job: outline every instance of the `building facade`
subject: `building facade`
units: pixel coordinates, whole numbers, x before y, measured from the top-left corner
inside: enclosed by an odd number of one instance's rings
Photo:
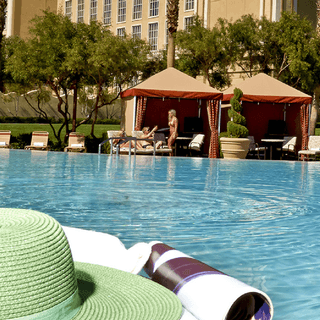
[[[30,21],[37,15],[41,15],[44,10],[49,10],[57,13],[57,4],[58,0],[8,0],[7,9],[6,27],[4,32],[7,37],[15,35],[21,36],[22,38],[26,38],[29,33],[29,28],[31,25]]]
[[[55,12],[61,12],[69,17],[72,21],[88,23],[93,20],[97,20],[110,27],[111,31],[120,36],[125,33],[147,40],[155,51],[164,49],[167,43],[166,6],[168,0],[8,0],[6,28],[5,32],[7,36],[18,35],[23,38],[27,38],[31,19],[37,15],[41,15],[43,10],[49,10]],[[203,19],[205,27],[213,28],[219,18],[224,18],[230,21],[234,21],[246,14],[251,14],[258,18],[264,16],[271,21],[277,21],[280,17],[282,11],[296,12],[306,17],[316,26],[316,0],[180,0],[179,21],[179,30],[184,29],[191,23],[194,15],[198,15]]]
[[[168,0],[58,0],[58,11],[62,12],[75,22],[83,22],[88,23],[93,20],[97,20],[110,27],[111,31],[120,36],[125,33],[147,40],[155,51],[164,49],[167,43],[166,5]],[[275,21],[279,20],[282,11],[297,12],[311,20],[314,26],[316,26],[316,0],[180,0],[179,19],[179,30],[184,29],[191,23],[194,15],[198,15],[203,19],[205,27],[213,28],[219,18],[224,18],[230,21],[234,21],[242,16],[246,14],[252,14],[257,18],[264,16],[271,21]]]

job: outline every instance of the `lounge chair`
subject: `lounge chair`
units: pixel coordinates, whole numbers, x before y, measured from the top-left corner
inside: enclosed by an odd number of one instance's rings
[[[142,149],[135,149],[135,143],[134,139],[125,136],[121,136],[122,131],[108,131],[108,138],[123,138],[122,142],[121,141],[115,146],[113,146],[112,152],[117,152],[117,147],[120,154],[129,154],[131,151],[131,154],[144,155],[150,155],[170,153],[173,151],[170,149],[166,146],[166,141],[164,133],[155,133],[153,139],[142,139],[152,142],[154,148]],[[140,138],[143,133],[142,131],[132,131],[132,137],[137,139],[141,139]],[[121,147],[121,144],[128,141],[131,140],[132,146],[130,151],[128,147]],[[162,146],[157,148],[157,143],[162,140]]]
[[[11,131],[7,130],[0,130],[0,148],[9,148],[10,146]]]
[[[296,157],[296,147],[297,137],[293,136],[285,136],[284,139],[285,141],[283,142],[282,149],[282,158],[291,158],[295,159]]]
[[[85,142],[85,138],[84,134],[77,132],[71,132],[69,135],[69,137],[68,146],[64,148],[64,152],[69,152],[67,151],[76,152],[82,152],[82,151],[86,152]]]
[[[267,147],[260,147],[258,143],[255,142],[254,136],[248,136],[249,141],[250,139],[249,149],[247,157],[256,157],[260,160],[262,157],[265,161],[266,157],[266,153]]]
[[[308,145],[308,149],[306,150],[300,150],[298,153],[298,160],[305,160],[305,159],[309,160],[314,159],[315,161],[318,155],[319,157],[320,153],[320,136],[310,136],[309,139]]]
[[[192,155],[192,152],[195,151],[199,154],[200,153],[202,152],[202,148],[204,141],[205,135],[203,134],[195,134],[193,137],[192,141],[189,143],[188,147],[190,155]]]
[[[116,153],[117,151],[119,152],[120,145],[119,143],[121,142],[120,138],[123,138],[122,142],[125,142],[127,136],[125,132],[121,130],[108,130],[107,133],[109,139],[110,145],[110,149],[112,146],[112,153]],[[110,138],[114,138],[115,139],[110,139]],[[118,151],[117,149],[118,147]]]
[[[155,132],[153,138],[151,139],[143,139],[143,140],[151,142],[153,144],[153,148],[139,149],[134,150],[134,148],[132,148],[131,152],[136,152],[136,154],[141,155],[151,155],[162,154],[160,155],[172,153],[172,149],[167,147],[166,142],[165,133]],[[138,139],[141,139],[142,131],[132,131],[132,136]],[[120,153],[127,154],[128,152],[129,151],[125,150],[120,145]],[[159,142],[163,143],[159,146],[158,144]],[[133,144],[134,147],[134,141],[132,144]]]
[[[26,150],[50,150],[50,148],[48,145],[49,133],[45,131],[34,131],[32,134],[31,144],[25,147]]]

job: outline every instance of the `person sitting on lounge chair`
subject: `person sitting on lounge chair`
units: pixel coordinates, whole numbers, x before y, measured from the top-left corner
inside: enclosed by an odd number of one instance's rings
[[[156,125],[150,132],[150,127],[144,127],[142,130],[143,134],[138,138],[140,139],[153,139],[154,133],[154,132],[158,130],[158,126]],[[138,150],[149,149],[153,148],[153,146],[152,141],[141,140],[137,140],[139,141],[136,141],[136,147]],[[131,144],[131,148],[133,146],[133,142],[129,141],[128,142],[121,144],[121,148],[124,147],[129,147]],[[156,148],[158,148],[160,147],[160,143],[158,141]]]
[[[118,143],[124,140],[122,139],[113,139],[113,144],[114,146],[118,144],[120,144]],[[119,133],[119,137],[126,137],[125,131],[123,130],[122,129]]]

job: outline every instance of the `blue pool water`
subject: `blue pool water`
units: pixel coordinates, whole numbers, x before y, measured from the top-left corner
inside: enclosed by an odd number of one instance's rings
[[[49,214],[65,225],[106,232],[116,236],[128,247],[137,242],[159,240],[202,261],[223,272],[267,293],[273,301],[275,312],[274,319],[318,320],[320,316],[320,240],[320,162],[234,161],[188,158],[148,157],[113,157],[106,155],[24,151],[20,150],[0,150],[0,207],[24,208],[38,210]]]

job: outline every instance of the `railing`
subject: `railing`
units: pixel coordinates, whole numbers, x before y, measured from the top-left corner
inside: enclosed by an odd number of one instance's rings
[[[119,149],[120,145],[128,141],[135,141],[134,146],[134,154],[136,154],[136,142],[137,138],[135,137],[110,137],[99,144],[99,154],[101,154],[101,150],[102,146],[103,145],[109,141],[110,141],[110,153],[112,156],[113,152],[113,140],[115,139],[122,140],[124,141],[120,141],[116,146],[116,154],[119,155]],[[129,149],[129,155],[131,155],[131,147]],[[129,145],[131,146],[131,144]]]

